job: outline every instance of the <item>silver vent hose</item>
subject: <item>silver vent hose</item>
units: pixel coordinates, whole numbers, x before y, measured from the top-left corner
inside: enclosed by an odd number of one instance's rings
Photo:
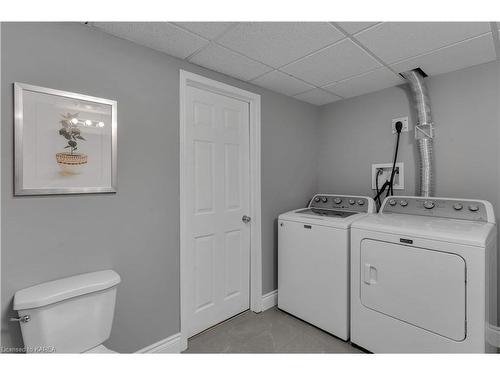
[[[432,120],[430,104],[427,88],[424,81],[424,77],[419,70],[411,70],[400,74],[407,80],[410,87],[417,113],[417,124],[415,127],[415,137],[417,144],[420,161],[418,195],[426,197],[430,196],[434,196],[434,171],[433,148],[434,127]]]
[[[434,192],[433,153],[433,138],[419,138],[417,142],[420,159],[420,163],[419,174],[420,178],[419,189],[418,195],[426,197],[435,196]]]

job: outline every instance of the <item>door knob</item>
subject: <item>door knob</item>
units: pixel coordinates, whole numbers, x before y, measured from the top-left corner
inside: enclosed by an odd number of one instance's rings
[[[243,215],[242,220],[244,223],[248,223],[252,220],[251,219],[249,216],[245,215]]]

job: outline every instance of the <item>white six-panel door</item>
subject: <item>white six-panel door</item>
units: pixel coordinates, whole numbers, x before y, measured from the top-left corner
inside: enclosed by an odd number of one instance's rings
[[[249,103],[197,88],[188,86],[186,90],[186,158],[187,218],[188,235],[187,248],[187,336],[189,337],[206,329],[249,308],[250,268],[250,223],[243,223],[242,217],[249,214],[250,200]]]

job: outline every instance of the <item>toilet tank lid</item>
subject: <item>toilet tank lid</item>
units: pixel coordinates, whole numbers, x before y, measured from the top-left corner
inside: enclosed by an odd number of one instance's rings
[[[96,271],[47,282],[23,289],[15,293],[13,306],[14,310],[21,310],[37,308],[71,298],[90,293],[110,288],[118,284],[121,280],[119,275],[113,270]]]

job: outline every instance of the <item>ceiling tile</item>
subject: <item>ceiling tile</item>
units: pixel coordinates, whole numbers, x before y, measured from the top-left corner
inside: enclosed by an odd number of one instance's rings
[[[313,84],[317,86],[322,86],[354,76],[374,69],[382,65],[378,62],[350,40],[347,39],[318,52],[306,58],[291,64],[281,69],[282,70],[305,81]]]
[[[257,85],[289,96],[313,89],[314,87],[286,74],[279,71],[273,71],[256,79],[251,82]]]
[[[222,73],[244,80],[250,80],[273,69],[249,59],[225,48],[214,44],[208,47],[197,54],[190,60],[191,62]]]
[[[208,43],[206,40],[167,22],[95,22],[91,25],[108,33],[134,42],[168,54],[180,58],[185,58]]]
[[[356,35],[356,38],[366,47],[385,62],[390,63],[422,54],[490,31],[490,25],[486,22],[387,22],[371,28]]]
[[[378,23],[376,22],[336,22],[339,26],[343,28],[346,32],[350,34],[354,34],[358,32],[376,24]]]
[[[368,93],[377,91],[404,83],[404,81],[401,77],[385,67],[334,84],[322,88],[340,96],[348,98]]]
[[[203,37],[211,40],[222,34],[226,30],[235,23],[233,22],[175,22],[175,24],[190,31]]]
[[[296,99],[310,103],[318,106],[337,101],[343,99],[338,96],[326,91],[319,89],[314,89],[307,92],[294,96]]]
[[[428,75],[435,75],[448,72],[491,61],[496,59],[493,39],[491,33],[486,35],[474,38],[433,52],[400,62],[391,66],[395,71],[402,72],[419,67]]]
[[[254,59],[274,67],[278,67],[291,62],[325,46],[333,43],[343,38],[343,34],[332,25],[326,22],[246,22],[238,25],[220,38],[219,43]]]

